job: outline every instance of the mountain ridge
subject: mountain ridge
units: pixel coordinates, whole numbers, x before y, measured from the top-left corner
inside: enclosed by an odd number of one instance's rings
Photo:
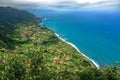
[[[98,69],[94,66],[92,62],[91,62],[83,56],[74,48],[68,44],[64,42],[57,37],[53,31],[43,26],[38,25],[42,20],[41,18],[37,18],[36,16],[25,11],[19,10],[11,7],[0,7],[0,17],[0,76],[0,80],[120,80],[120,75],[119,68],[117,64],[115,66],[109,67],[109,66],[104,68]],[[17,16],[14,14],[18,14],[14,12],[19,12],[17,13],[21,16]],[[7,15],[10,14],[8,17],[2,15]],[[14,19],[11,18],[15,17],[14,18]],[[1,8],[3,9],[2,11]],[[3,17],[3,22],[2,20]]]

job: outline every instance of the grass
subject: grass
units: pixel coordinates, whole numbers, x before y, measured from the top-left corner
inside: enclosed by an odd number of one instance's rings
[[[46,61],[45,65],[49,67],[47,68],[51,68],[55,69],[54,68],[59,71],[64,71],[66,68],[71,71],[75,71],[80,68],[79,67],[79,66],[83,67],[90,66],[95,67],[92,63],[78,52],[77,51],[77,50],[68,44],[59,39],[54,33],[54,32],[45,27],[39,27],[35,25],[29,25],[20,24],[15,26],[18,26],[18,29],[17,27],[14,33],[15,33],[12,38],[17,41],[18,41],[17,45],[14,45],[15,48],[12,50],[8,49],[4,49],[11,54],[15,54],[27,56],[27,54],[32,54],[39,53],[37,54],[41,53],[44,55],[45,63]],[[20,41],[23,41],[23,43],[21,42],[20,44]],[[85,62],[87,63],[84,63]]]

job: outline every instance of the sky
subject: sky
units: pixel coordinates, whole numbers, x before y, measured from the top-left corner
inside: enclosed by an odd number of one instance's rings
[[[75,8],[85,9],[94,8],[101,9],[105,8],[106,9],[117,9],[115,8],[119,9],[120,7],[120,0],[0,0],[0,6],[11,6],[21,8],[53,8],[66,9],[64,8],[69,9],[75,9],[73,8],[77,9]]]

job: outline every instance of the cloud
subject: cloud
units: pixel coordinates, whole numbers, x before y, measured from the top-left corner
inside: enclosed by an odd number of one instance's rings
[[[65,9],[81,8],[79,9],[84,8],[88,8],[86,9],[93,8],[119,8],[120,2],[119,0],[8,0],[10,1],[6,0],[0,0],[0,5],[8,6],[12,6],[22,8],[27,8],[25,7],[30,8],[57,8],[61,9],[62,7],[62,9],[67,8]]]
[[[120,6],[118,5],[120,5],[119,1],[101,1],[99,2],[94,3],[90,4],[89,4],[83,7],[84,8],[98,8],[96,9],[100,8],[98,9],[103,8],[105,9],[106,7],[106,9],[109,8],[113,9],[120,8]]]

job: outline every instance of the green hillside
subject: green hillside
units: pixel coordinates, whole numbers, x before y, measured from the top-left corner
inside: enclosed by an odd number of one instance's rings
[[[41,26],[39,26],[39,23],[43,20],[40,18],[36,17],[36,16],[25,11],[9,7],[0,7],[0,80],[120,80],[120,73],[119,68],[117,64],[114,66],[98,69],[87,59],[79,53],[76,49],[62,41],[55,35],[53,31],[48,29],[48,28]]]

